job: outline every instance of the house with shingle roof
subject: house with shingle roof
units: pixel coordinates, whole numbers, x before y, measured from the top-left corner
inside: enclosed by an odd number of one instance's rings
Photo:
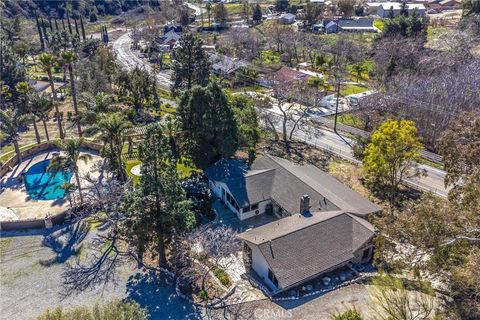
[[[374,228],[365,218],[369,215],[381,212],[381,208],[347,187],[334,178],[313,165],[295,163],[286,159],[265,155],[255,160],[250,168],[242,161],[234,159],[224,159],[216,163],[205,171],[212,191],[241,221],[265,214],[275,216],[280,219],[239,234],[238,238],[244,241],[244,260],[247,270],[254,270],[268,287],[272,295],[293,287],[323,274],[344,266],[368,261],[372,258]]]
[[[363,197],[320,169],[310,164],[297,164],[285,159],[268,155],[264,155],[254,161],[250,168],[242,161],[234,159],[222,159],[207,169],[205,173],[208,178],[212,192],[226,204],[228,208],[234,212],[241,221],[260,214],[273,214],[279,217],[289,216],[300,212],[300,200],[304,195],[308,195],[312,211],[323,212],[340,210],[357,216],[362,217],[381,212],[381,208]]]
[[[365,263],[371,260],[373,249],[372,239],[375,233],[374,227],[364,219],[342,211],[330,211],[299,214],[293,215],[247,231],[239,234],[238,238],[244,240],[244,249],[243,253],[244,261],[247,270],[253,270],[268,287],[271,295],[290,289],[322,275],[348,265]]]

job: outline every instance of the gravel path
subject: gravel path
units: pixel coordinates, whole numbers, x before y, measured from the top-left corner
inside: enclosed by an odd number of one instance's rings
[[[193,319],[194,308],[174,294],[173,287],[157,277],[140,273],[134,264],[126,262],[117,271],[118,281],[67,297],[62,297],[62,275],[66,263],[72,262],[76,259],[87,260],[92,240],[97,236],[97,231],[82,232],[74,225],[70,225],[45,231],[45,230],[22,232],[2,232],[0,242],[0,319],[20,320],[33,318],[49,308],[60,306],[86,305],[90,306],[97,302],[118,298],[128,297],[135,300],[148,309],[152,319]]]

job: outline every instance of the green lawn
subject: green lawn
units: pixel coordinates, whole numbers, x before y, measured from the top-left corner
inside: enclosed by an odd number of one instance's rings
[[[368,89],[368,88],[358,85],[352,84],[349,84],[341,86],[340,90],[340,94],[343,96],[348,96],[348,95],[361,93],[369,90]]]
[[[131,178],[134,183],[134,184],[138,184],[140,180],[140,178],[139,177],[134,175],[131,173],[131,169],[136,165],[140,164],[142,162],[139,160],[128,160],[126,161],[125,162],[125,169],[127,173],[127,175]]]
[[[359,117],[355,115],[347,113],[342,113],[344,114],[339,114],[337,118],[338,123],[339,123],[354,127],[361,129],[363,129],[365,124],[363,120]],[[334,116],[329,117],[333,120]]]
[[[375,27],[382,31],[383,32],[385,27],[385,23],[383,19],[375,19],[373,23],[374,27]]]
[[[179,175],[180,179],[184,179],[189,178],[192,174],[201,172],[201,170],[195,167],[193,163],[187,159],[181,158],[177,164],[177,171]],[[125,161],[125,169],[128,175],[132,180],[135,184],[139,184],[140,178],[136,176],[131,173],[131,169],[136,165],[141,164],[140,160],[134,159],[136,160],[129,160]]]
[[[280,54],[277,52],[270,50],[263,50],[261,53],[261,58],[264,64],[268,66],[269,65],[276,65],[280,63]]]
[[[449,30],[449,28],[440,26],[434,27],[430,25],[427,30],[427,42],[430,41],[437,39],[444,33]]]

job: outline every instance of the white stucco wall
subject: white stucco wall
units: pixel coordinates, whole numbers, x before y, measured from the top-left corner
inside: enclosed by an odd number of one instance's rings
[[[264,200],[266,201],[259,202],[259,208],[258,206],[259,214],[257,215],[264,214],[266,210],[266,206],[270,203],[271,203],[271,200]],[[242,211],[240,218],[242,220],[250,218],[258,214],[255,213],[256,210],[252,210],[247,212],[243,212],[243,208]]]
[[[231,194],[228,187],[225,183],[217,181],[218,182],[214,182],[210,180],[209,183],[211,189],[214,194],[221,199],[224,204],[233,212],[236,214],[239,219],[241,219],[241,217],[240,213],[236,210],[236,208],[231,205],[226,199],[223,199],[222,190],[222,188]]]
[[[252,268],[262,280],[269,288],[272,292],[277,292],[280,288],[275,287],[273,283],[268,279],[268,266],[267,262],[257,246],[253,244],[247,242],[247,245],[251,248],[252,252]]]

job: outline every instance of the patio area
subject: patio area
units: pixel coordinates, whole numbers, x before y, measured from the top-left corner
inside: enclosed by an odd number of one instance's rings
[[[274,215],[261,214],[245,220],[240,220],[235,213],[226,207],[219,199],[214,196],[211,197],[214,197],[214,202],[212,206],[217,214],[216,220],[221,223],[229,226],[236,231],[240,233],[248,229],[255,228],[274,221],[279,219]]]
[[[45,160],[51,159],[54,155],[59,153],[59,149],[51,149],[26,158],[0,179],[0,206],[14,213],[4,217],[0,217],[0,220],[42,219],[49,215],[55,215],[64,211],[68,208],[69,203],[66,197],[53,200],[37,200],[33,199],[27,194],[22,174],[35,164]],[[99,169],[102,159],[97,153],[90,150],[84,149],[81,153],[87,153],[92,156],[92,160],[87,163],[82,162],[78,162],[81,183],[83,188],[88,188],[88,182],[83,178],[88,174],[95,179],[101,176]]]

